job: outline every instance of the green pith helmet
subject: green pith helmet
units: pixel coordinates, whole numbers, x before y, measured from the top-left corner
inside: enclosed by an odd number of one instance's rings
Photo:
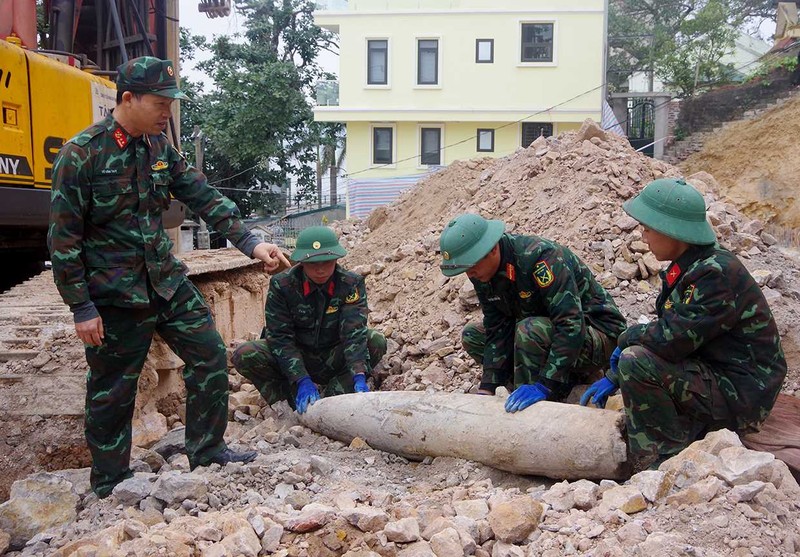
[[[499,241],[505,230],[504,222],[497,220],[487,220],[476,214],[465,213],[450,221],[440,236],[440,249],[443,260],[439,267],[445,276],[454,276],[465,272],[488,254]]]
[[[345,256],[347,252],[339,243],[335,232],[331,229],[325,226],[314,226],[305,229],[299,233],[296,243],[295,249],[290,258],[296,262],[320,262],[338,259]]]
[[[699,192],[682,179],[662,178],[651,182],[634,198],[622,204],[625,212],[645,226],[667,236],[690,244],[701,245],[715,244],[716,238],[715,233],[706,218],[706,209],[703,197]]]

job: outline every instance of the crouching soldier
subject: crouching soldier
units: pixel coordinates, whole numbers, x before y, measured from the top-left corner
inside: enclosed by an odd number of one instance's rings
[[[474,214],[466,213],[454,219],[447,225],[440,238],[442,261],[440,267],[444,275],[451,277],[465,272],[475,288],[483,314],[483,324],[467,324],[462,334],[464,348],[484,369],[477,393],[494,394],[497,387],[512,382],[515,389],[504,405],[508,412],[519,411],[541,400],[563,400],[575,384],[589,381],[599,376],[615,346],[617,337],[627,326],[612,298],[596,280],[587,266],[567,248],[542,237],[505,234],[503,221],[486,219]]]
[[[672,262],[662,274],[662,289],[656,301],[657,320],[631,327],[621,335],[611,361],[611,370],[587,390],[580,403],[604,407],[608,396],[620,388],[625,408],[629,448],[640,468],[656,465],[712,430],[726,428],[743,432],[758,428],[772,409],[786,374],[787,368],[776,323],[760,288],[742,263],[729,251],[716,244],[715,233],[707,221],[703,196],[683,180],[659,179],[648,184],[638,196],[623,205],[623,209],[641,224],[643,237],[658,260]]]
[[[319,385],[324,396],[369,391],[366,381],[368,374],[386,352],[386,340],[382,334],[367,327],[367,295],[363,277],[342,268],[336,261],[347,254],[332,229],[322,225],[305,229],[298,236],[295,250],[290,257],[299,265],[272,277],[267,295],[265,339],[248,342],[238,347],[232,357],[236,369],[256,386],[269,405],[284,399],[301,414],[320,397]]]

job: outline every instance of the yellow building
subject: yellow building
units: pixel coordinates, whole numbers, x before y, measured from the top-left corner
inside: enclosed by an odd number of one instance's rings
[[[547,136],[578,128],[587,117],[601,122],[604,75],[607,0],[374,0],[330,0],[318,3],[314,23],[339,34],[340,80],[318,91],[318,105],[314,111],[316,121],[345,122],[347,130],[348,207],[350,215],[363,216],[378,204],[384,203],[430,171],[460,159],[506,155],[542,136]]]

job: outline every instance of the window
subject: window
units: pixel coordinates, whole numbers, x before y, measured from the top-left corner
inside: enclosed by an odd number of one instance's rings
[[[438,57],[439,43],[438,39],[421,39],[417,41],[418,50],[417,63],[417,85],[438,85]]]
[[[531,143],[541,136],[548,137],[553,135],[553,123],[528,122],[524,122],[521,129],[522,143],[521,142],[522,147],[529,147]]]
[[[381,40],[367,40],[367,85],[388,85],[388,40],[383,39]]]
[[[553,62],[553,49],[554,23],[523,23],[521,29],[521,62]]]
[[[420,130],[420,161],[422,165],[441,165],[441,145],[442,129],[439,127],[422,127]]]
[[[382,164],[393,164],[393,127],[374,127],[372,140],[373,146],[373,164],[379,165]]]
[[[477,152],[494,152],[495,129],[477,129]]]
[[[493,53],[494,39],[476,39],[476,63],[493,63]]]

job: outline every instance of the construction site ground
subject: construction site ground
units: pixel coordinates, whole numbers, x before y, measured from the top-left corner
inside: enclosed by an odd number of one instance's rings
[[[253,387],[231,369],[229,443],[260,452],[253,464],[203,467],[190,474],[185,455],[164,448],[179,443],[184,416],[179,362],[157,342],[142,375],[135,424],[135,484],[100,502],[88,491],[88,457],[82,438],[83,387],[78,380],[86,371],[81,348],[67,312],[46,273],[0,297],[0,334],[5,342],[0,377],[0,402],[11,410],[0,418],[0,467],[11,472],[1,479],[0,554],[5,530],[11,555],[147,555],[416,556],[703,555],[790,555],[800,551],[800,489],[785,465],[770,454],[744,449],[735,435],[720,431],[653,471],[640,473],[627,483],[575,481],[519,476],[466,460],[442,457],[416,462],[375,450],[357,440],[348,446],[303,428],[285,402],[268,408]],[[652,318],[661,266],[648,250],[635,223],[620,207],[653,178],[683,175],[681,170],[634,152],[625,140],[587,123],[580,131],[538,140],[508,157],[457,162],[421,182],[390,206],[376,210],[365,220],[334,223],[349,254],[341,264],[366,276],[372,325],[388,336],[389,350],[370,381],[374,390],[466,392],[477,383],[481,371],[462,349],[459,336],[465,323],[481,318],[475,293],[465,276],[446,278],[439,271],[438,236],[451,217],[468,210],[505,221],[510,232],[542,235],[570,247],[593,269],[631,324]],[[733,203],[728,184],[699,166],[687,166],[689,181],[706,195],[710,218],[722,244],[737,253],[761,285],[778,323],[789,367],[783,394],[800,397],[800,266],[795,245],[769,231],[768,215]],[[233,269],[226,261],[214,271],[194,273],[229,347],[257,336],[263,324],[263,297],[268,278],[254,265]],[[26,500],[41,500],[43,492],[58,501],[66,519],[50,529],[22,511]],[[750,142],[746,160],[778,176],[759,140]],[[796,144],[797,127],[776,127],[783,136],[770,138],[769,146]],[[247,260],[228,251],[198,255],[209,262],[225,256],[246,264]],[[11,481],[42,470],[51,472],[28,477],[8,498]],[[24,525],[7,519],[11,515],[26,517]],[[783,110],[798,110],[799,100]]]

